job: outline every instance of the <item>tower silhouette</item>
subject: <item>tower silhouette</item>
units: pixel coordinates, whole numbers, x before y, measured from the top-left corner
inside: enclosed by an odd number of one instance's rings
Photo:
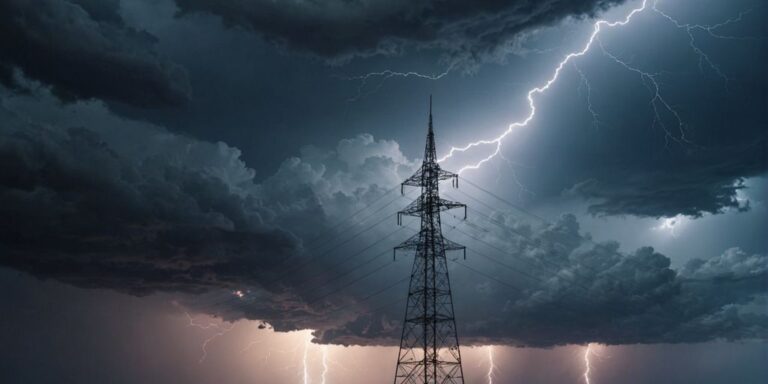
[[[421,217],[421,227],[418,233],[393,249],[396,255],[398,250],[415,250],[415,258],[412,270],[394,383],[421,383],[425,384],[440,383],[464,383],[463,374],[447,265],[446,250],[463,250],[466,258],[466,248],[442,237],[440,211],[463,207],[466,219],[466,205],[439,198],[439,181],[451,179],[454,187],[458,188],[458,175],[441,169],[436,159],[432,112],[432,99],[430,95],[428,132],[423,163],[418,171],[401,184],[401,194],[405,186],[421,187],[421,195],[397,215],[398,225],[402,225],[402,215]]]

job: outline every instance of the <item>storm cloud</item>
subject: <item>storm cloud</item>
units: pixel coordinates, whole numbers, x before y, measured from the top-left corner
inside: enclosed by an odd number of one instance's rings
[[[195,292],[241,284],[261,269],[258,265],[296,252],[299,245],[295,237],[269,224],[275,212],[264,207],[248,190],[253,173],[238,160],[239,151],[220,143],[204,143],[158,130],[147,124],[120,125],[123,120],[110,116],[102,104],[80,105],[91,112],[89,118],[100,120],[89,128],[31,123],[5,107],[0,108],[0,158],[0,194],[4,202],[0,221],[3,264],[46,278],[52,278],[79,286],[107,288],[134,294],[146,294],[161,290]],[[122,146],[115,146],[115,140],[121,140]]]
[[[2,198],[2,264],[47,279],[53,279],[81,287],[110,289],[138,296],[158,292],[182,292],[186,306],[232,320],[244,317],[267,321],[277,330],[314,329],[319,342],[369,345],[398,343],[402,308],[398,305],[381,308],[381,303],[402,297],[402,291],[381,289],[408,274],[410,259],[389,260],[391,241],[380,244],[386,255],[373,257],[370,266],[355,250],[394,234],[408,235],[409,224],[393,233],[394,219],[386,210],[369,218],[354,217],[349,226],[333,232],[336,221],[366,207],[403,207],[409,200],[387,192],[419,164],[403,155],[397,143],[367,135],[341,140],[333,150],[306,146],[297,157],[287,159],[274,174],[259,180],[241,159],[239,150],[223,143],[210,143],[167,132],[161,127],[114,117],[102,103],[92,102],[58,106],[50,95],[6,96],[1,110],[0,191]],[[471,214],[467,222],[446,220],[449,238],[470,245],[469,260],[450,260],[457,315],[461,317],[460,330],[464,342],[538,346],[591,342],[619,344],[766,338],[766,315],[748,308],[765,294],[767,256],[730,249],[717,259],[693,261],[681,271],[671,270],[669,258],[647,247],[631,252],[621,251],[618,242],[597,243],[581,232],[576,218],[567,214],[555,223],[533,224],[505,211]],[[380,219],[392,219],[357,238],[347,249],[316,242],[317,234],[332,233],[325,242],[339,242]],[[248,292],[242,301],[230,294],[234,289]],[[480,280],[467,267],[488,272]],[[375,301],[367,300],[373,292],[383,292]]]
[[[622,0],[537,1],[527,0],[507,1],[491,0],[467,2],[463,1],[379,1],[375,0],[353,1],[341,0],[314,2],[239,1],[177,0],[182,13],[205,12],[220,16],[226,24],[246,28],[287,49],[308,52],[330,59],[340,59],[378,54],[396,54],[405,48],[436,49],[448,54],[451,60],[461,60],[463,65],[470,64],[496,54],[499,49],[512,43],[519,34],[558,22],[569,17],[585,17],[623,2]]]
[[[50,86],[57,96],[68,101],[93,98],[143,107],[160,107],[177,106],[186,103],[190,96],[190,87],[186,71],[155,51],[156,38],[149,33],[126,26],[119,13],[119,1],[63,0],[48,0],[32,2],[20,0],[11,0],[0,3],[0,80],[4,85],[22,89],[26,87],[23,81],[19,81],[17,71],[26,77]]]

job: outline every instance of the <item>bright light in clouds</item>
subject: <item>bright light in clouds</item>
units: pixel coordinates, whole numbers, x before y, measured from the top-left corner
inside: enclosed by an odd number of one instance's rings
[[[670,218],[663,218],[659,219],[659,224],[650,228],[655,231],[664,232],[669,234],[673,237],[677,237],[681,228],[685,223],[686,217],[682,215],[678,215]]]

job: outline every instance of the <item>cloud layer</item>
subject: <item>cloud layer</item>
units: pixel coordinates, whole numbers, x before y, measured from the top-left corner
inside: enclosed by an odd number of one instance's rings
[[[619,0],[539,1],[527,0],[505,1],[495,0],[473,1],[379,1],[375,0],[353,1],[338,0],[319,2],[306,2],[242,1],[176,0],[182,13],[205,12],[221,16],[226,24],[247,28],[288,49],[313,53],[327,58],[336,59],[377,54],[393,54],[405,48],[433,48],[450,54],[453,59],[461,59],[466,64],[496,53],[498,49],[511,43],[518,34],[558,22],[568,17],[583,17],[623,2]]]
[[[71,100],[96,98],[112,102],[118,102],[141,107],[161,107],[181,105],[189,99],[190,86],[184,69],[159,55],[154,49],[156,38],[145,31],[136,30],[125,25],[119,14],[119,1],[74,0],[70,1],[47,0],[32,2],[20,0],[10,0],[0,3],[0,82],[7,86],[23,88],[15,71],[19,71],[25,76],[51,86],[54,93],[63,100]]]

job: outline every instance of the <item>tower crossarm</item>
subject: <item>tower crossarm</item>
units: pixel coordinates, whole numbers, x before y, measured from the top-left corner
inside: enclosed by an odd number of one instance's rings
[[[402,250],[412,250],[410,251],[416,250],[420,242],[420,237],[421,233],[419,232],[409,238],[394,248],[393,253],[393,258],[395,260],[397,251]]]
[[[435,161],[430,163],[425,163],[410,177],[401,183],[401,194],[404,194],[404,186],[421,187],[426,185],[426,180],[431,177],[432,174],[437,174],[436,178],[438,181],[451,180],[454,187],[458,187],[459,174],[444,170]]]
[[[466,258],[466,246],[460,244],[452,241],[445,238],[443,238],[444,250],[447,251],[452,251],[459,250],[463,251],[463,254],[465,260]]]
[[[408,216],[421,217],[425,210],[424,198],[421,196],[397,213],[397,221],[398,225],[402,225],[402,216]],[[457,208],[464,208],[464,217],[466,220],[467,212],[467,208],[466,204],[461,203],[439,198],[436,205],[439,211],[444,211]]]
[[[422,235],[420,231],[394,248],[393,259],[395,258],[397,252],[402,250],[407,251],[415,251],[419,245],[421,240]],[[464,259],[466,259],[466,248],[465,246],[450,240],[444,237],[442,238],[443,248],[446,251],[454,251],[459,250],[464,252]]]

